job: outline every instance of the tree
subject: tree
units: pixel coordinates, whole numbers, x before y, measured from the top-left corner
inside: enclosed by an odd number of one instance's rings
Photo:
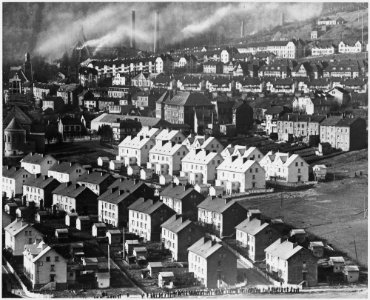
[[[60,140],[60,134],[59,134],[57,126],[55,124],[51,124],[46,126],[45,135],[46,140],[47,138],[48,144],[49,144],[51,140],[56,139]]]
[[[98,134],[101,138],[102,141],[109,141],[111,142],[113,138],[113,132],[112,128],[108,125],[101,125],[98,130]]]

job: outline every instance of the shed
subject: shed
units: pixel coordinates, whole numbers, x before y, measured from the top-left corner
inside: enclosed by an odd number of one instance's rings
[[[177,185],[186,185],[188,182],[188,178],[185,176],[176,176],[173,178],[173,182]]]
[[[59,242],[63,241],[67,241],[69,237],[69,232],[67,228],[59,228],[61,229],[56,229],[55,232],[55,236],[58,240]]]
[[[127,167],[127,175],[130,176],[136,176],[140,175],[140,167],[136,165],[131,165]]]
[[[35,215],[35,222],[39,223],[43,223],[50,215],[48,211],[38,211]]]
[[[149,262],[147,267],[149,271],[150,276],[152,277],[156,277],[160,271],[161,272],[163,269],[163,263],[161,262]]]
[[[97,282],[97,287],[100,289],[109,288],[110,286],[110,273],[108,272],[98,272],[95,274]]]
[[[158,286],[161,288],[165,287],[172,288],[173,288],[173,282],[175,278],[173,272],[160,272],[158,275]]]
[[[97,165],[100,166],[108,165],[109,163],[109,158],[107,157],[98,157],[97,161]]]
[[[111,160],[109,163],[109,169],[112,170],[118,170],[123,166],[123,162],[118,160]]]
[[[13,215],[14,216],[18,207],[18,205],[16,203],[12,202],[11,203],[7,203],[4,207],[4,212],[10,215]]]
[[[359,279],[359,267],[355,265],[348,265],[344,267],[343,272],[348,283],[354,283],[358,281]]]
[[[143,180],[148,180],[152,179],[154,171],[152,169],[142,168],[140,171],[140,179]]]
[[[330,266],[333,266],[333,272],[336,273],[342,272],[342,270],[345,264],[345,261],[343,257],[342,256],[338,256],[336,257],[330,257],[328,262]]]
[[[224,191],[224,187],[222,186],[212,186],[210,187],[209,188],[209,192],[208,190],[209,196],[216,196],[223,195]]]
[[[139,245],[139,240],[126,240],[125,243],[125,251],[126,251],[128,255],[133,255],[133,249]]]
[[[106,224],[102,223],[94,223],[92,227],[92,236],[97,237],[102,237],[106,236]]]
[[[317,165],[313,166],[313,171],[315,178],[316,181],[324,181],[326,178],[327,171],[327,167],[326,166],[322,164],[323,165]]]
[[[159,176],[159,184],[161,185],[165,185],[171,182],[172,180],[172,176],[167,174],[165,175],[163,175],[163,174]]]
[[[291,229],[290,233],[290,237],[294,237],[296,242],[301,243],[303,243],[305,241],[306,237],[306,233],[304,229]]]
[[[323,257],[324,253],[324,245],[322,241],[311,241],[309,245],[309,250],[311,250],[314,256],[318,258],[319,258]]]
[[[78,216],[76,220],[76,229],[80,230],[81,231],[90,231],[90,228],[91,220],[89,216]]]
[[[122,232],[118,229],[111,229],[106,232],[106,236],[108,237],[108,241],[110,245],[115,245],[120,243],[121,241],[122,236]]]
[[[147,248],[145,247],[134,247],[133,250],[133,254],[137,259],[141,257],[145,258],[146,260],[147,256]]]
[[[70,227],[74,227],[76,226],[76,222],[78,215],[76,212],[72,213],[68,212],[65,217],[65,224]]]

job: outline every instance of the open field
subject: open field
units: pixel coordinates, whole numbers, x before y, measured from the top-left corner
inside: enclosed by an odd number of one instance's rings
[[[241,200],[240,203],[247,208],[259,208],[263,214],[269,217],[280,217],[287,223],[299,228],[304,228],[310,233],[326,240],[338,250],[348,254],[349,257],[356,260],[356,250],[359,264],[367,267],[368,223],[367,219],[364,219],[364,205],[367,205],[368,180],[367,176],[358,177],[354,177],[354,172],[362,171],[367,174],[367,150],[362,150],[351,153],[347,153],[328,159],[322,163],[333,165],[328,168],[328,172],[335,172],[336,176],[336,180],[317,184],[315,187],[305,191],[276,193],[267,196],[259,197],[254,197],[250,199]]]

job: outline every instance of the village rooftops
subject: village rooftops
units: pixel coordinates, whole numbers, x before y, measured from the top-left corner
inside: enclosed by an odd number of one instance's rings
[[[27,154],[21,161],[21,162],[35,164],[40,164],[46,159],[52,157],[49,155],[47,155],[35,153],[30,152],[32,153]]]
[[[197,207],[201,209],[205,209],[205,210],[214,212],[218,213],[222,213],[236,203],[238,203],[233,200],[229,198],[224,198],[212,196],[208,196],[205,200],[200,203]],[[243,208],[240,205],[241,209]]]
[[[326,116],[322,115],[303,115],[296,113],[288,113],[279,117],[280,122],[281,121],[285,121],[304,122],[319,123],[326,119]]]
[[[280,238],[279,239],[265,249],[265,252],[271,255],[279,258],[284,260],[288,260],[289,259],[301,250],[304,248],[302,247],[287,240],[286,240],[282,242]]]
[[[145,183],[141,181],[136,179],[124,178],[118,178],[108,187],[108,191],[109,190],[113,188],[118,187],[119,190],[123,190],[130,191],[130,193],[133,193],[139,188],[146,184]]]
[[[7,178],[11,178],[15,179],[16,178],[24,172],[28,172],[22,168],[18,167],[3,166],[2,171],[2,176]]]
[[[30,226],[32,226],[32,224],[30,224],[22,220],[17,220],[17,219],[11,223],[6,227],[3,229],[7,232],[12,236],[15,236],[22,231]]]
[[[72,168],[76,166],[82,167],[81,166],[79,163],[66,162],[62,162],[58,161],[59,162],[55,164],[48,170],[51,171],[62,173],[68,173],[72,172],[73,169]]]
[[[320,125],[323,126],[336,126],[342,118],[341,116],[333,116],[329,117],[322,121]]]
[[[161,227],[166,229],[174,233],[178,233],[184,229],[192,223],[189,219],[186,219],[181,216],[177,215],[174,215],[161,225]]]
[[[26,180],[27,181],[23,184],[27,186],[35,187],[43,189],[47,187],[49,184],[56,183],[54,184],[59,184],[59,183],[55,178],[44,175],[45,176],[39,175],[41,176],[32,176]]]
[[[192,252],[204,258],[207,258],[224,246],[220,243],[204,237],[203,237],[200,239],[191,246],[188,249],[188,251]]]
[[[78,184],[72,184],[69,182],[67,183],[62,183],[55,189],[54,189],[52,193],[55,194],[61,195],[72,198],[76,198],[77,197],[86,190],[89,191],[91,190],[86,187],[82,186]]]
[[[197,149],[198,150],[193,150],[188,153],[182,160],[182,162],[189,162],[201,164],[207,164],[209,163],[219,155],[217,152],[212,152],[202,149],[201,150]]]
[[[108,188],[108,190],[98,197],[98,201],[102,201],[114,204],[118,204],[127,199],[131,196],[131,190],[129,189],[124,190],[119,188],[120,187],[114,187],[112,188]]]
[[[179,91],[170,99],[165,101],[165,104],[171,105],[186,106],[212,106],[211,102],[210,101],[204,94],[196,92],[189,92]]]
[[[170,155],[172,156],[173,155],[183,146],[182,144],[178,144],[170,141],[164,144],[157,144],[151,149],[150,149],[149,153],[153,154]]]
[[[265,228],[269,226],[269,224],[268,223],[258,219],[254,218],[252,219],[247,219],[235,227],[236,229],[254,236],[255,235]]]
[[[160,191],[160,196],[168,197],[177,199],[181,199],[180,200],[187,196],[188,194],[194,190],[192,187],[186,188],[186,186],[181,185],[177,185],[173,186],[173,184],[169,184],[161,193]]]
[[[151,199],[144,200],[146,199],[143,198],[139,198],[139,199],[129,206],[128,209],[131,210],[137,211],[149,215],[153,213],[162,206],[165,205],[163,202],[159,201],[155,201]]]
[[[362,118],[357,117],[355,118],[346,118],[339,120],[337,124],[336,125],[336,126],[341,127],[349,127],[354,123],[360,119]]]
[[[95,184],[100,184],[110,177],[112,176],[108,173],[100,172],[89,172],[91,173],[86,172],[78,178],[78,182],[85,182]]]

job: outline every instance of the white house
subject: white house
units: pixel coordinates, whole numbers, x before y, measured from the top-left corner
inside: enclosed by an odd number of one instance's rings
[[[30,153],[24,157],[20,162],[21,162],[21,167],[28,171],[29,173],[34,174],[38,174],[47,175],[48,171],[57,161],[55,158],[50,155],[47,155],[35,153]]]
[[[360,53],[362,50],[362,45],[360,41],[356,41],[355,43],[349,43],[351,42],[346,43],[343,41],[341,41],[338,45],[338,52],[341,53]]]
[[[216,176],[216,168],[222,163],[223,159],[219,153],[210,151],[197,149],[198,150],[191,150],[182,160],[182,170],[180,173],[180,177],[187,176],[189,184],[197,184],[201,183],[206,184],[215,180]]]
[[[54,249],[43,242],[26,245],[24,248],[23,257],[24,273],[30,281],[33,289],[38,289],[47,284],[52,282],[55,283],[57,289],[67,289],[67,260],[59,253]]]
[[[241,157],[252,160],[257,161],[257,162],[261,160],[263,156],[262,152],[257,148],[255,147],[250,147],[239,145],[232,146],[230,145],[228,146],[229,151],[225,151],[223,154],[224,159],[231,157]]]
[[[61,162],[59,161],[51,167],[48,171],[47,175],[53,177],[62,183],[69,182],[76,182],[80,176],[86,172],[86,171],[82,166],[82,165],[78,163],[66,162]]]
[[[147,165],[147,169],[153,169],[157,175],[174,175],[174,173],[179,172],[181,168],[181,161],[186,155],[189,151],[185,145],[162,141],[162,143],[157,143],[149,152],[149,161]]]
[[[5,234],[5,248],[13,254],[13,256],[19,256],[23,254],[24,246],[28,244],[34,243],[36,241],[42,241],[43,235],[30,224],[22,220],[16,220],[4,228]]]
[[[293,108],[293,111],[302,112],[306,113],[304,114],[313,115],[314,113],[314,104],[310,96],[306,95],[302,95],[302,96],[295,97],[292,104]]]
[[[2,195],[8,198],[12,198],[16,195],[22,194],[23,190],[23,185],[26,181],[26,180],[32,176],[29,172],[22,168],[17,167],[3,166],[2,171]]]
[[[283,181],[283,182],[292,183],[307,182],[309,178],[309,166],[304,159],[303,159],[297,154],[290,155],[289,153],[280,153],[278,152],[274,154],[271,150],[260,160],[260,165],[264,168],[265,172],[266,180]]]
[[[216,186],[223,186],[227,194],[236,193],[241,193],[245,192],[250,189],[261,189],[265,188],[265,172],[258,162],[249,159],[245,157],[232,157],[224,160],[221,165],[217,167],[217,179],[215,183]]]
[[[185,139],[185,137],[181,131],[177,130],[175,130],[163,129],[163,130],[159,132],[159,133],[155,138],[156,144],[160,144],[163,142],[167,142],[182,143]]]
[[[134,137],[128,136],[119,144],[118,149],[118,154],[117,159],[124,162],[124,166],[135,165],[141,166],[149,161],[149,151],[155,146],[155,141],[151,138],[145,137],[142,135]]]
[[[115,85],[122,86],[126,85],[126,79],[123,73],[116,73],[114,77],[112,79],[112,85]]]
[[[210,136],[205,136],[189,134],[186,138],[182,143],[184,145],[190,150],[193,149],[204,149],[202,150],[221,152],[224,148],[220,142],[214,137]]]

